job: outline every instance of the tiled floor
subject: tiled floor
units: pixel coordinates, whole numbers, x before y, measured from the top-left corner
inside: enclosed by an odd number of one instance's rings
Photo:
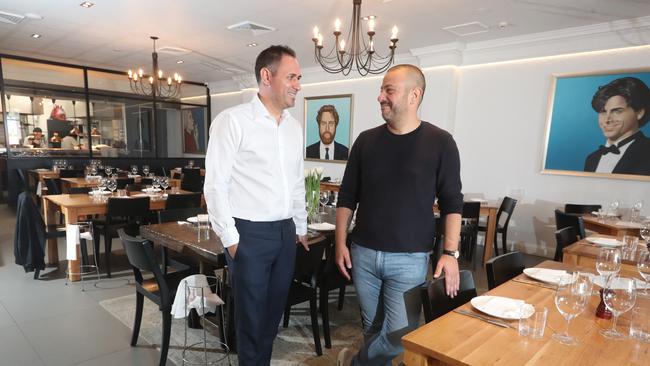
[[[86,291],[82,292],[78,283],[66,286],[63,266],[65,262],[61,262],[60,268],[47,268],[41,275],[41,280],[33,280],[33,273],[24,273],[22,268],[14,263],[13,246],[15,215],[13,210],[2,204],[0,210],[0,276],[0,366],[75,365],[89,366],[94,365],[153,365],[158,363],[159,353],[150,346],[142,345],[134,348],[130,346],[131,331],[101,307],[99,301],[134,293],[133,287],[124,284],[131,275],[123,256],[115,261],[115,281],[101,283],[101,287],[118,287],[111,289],[95,287],[91,284],[86,286]],[[474,275],[480,293],[487,289],[484,271],[477,270]],[[65,244],[59,245],[59,258],[65,258]],[[532,265],[542,258],[529,258]]]

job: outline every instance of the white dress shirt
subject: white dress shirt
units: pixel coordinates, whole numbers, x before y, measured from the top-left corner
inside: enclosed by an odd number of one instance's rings
[[[274,221],[293,218],[297,235],[306,235],[307,229],[305,202],[303,148],[302,128],[299,122],[284,109],[279,123],[270,114],[257,95],[251,101],[228,109],[220,113],[213,121],[210,128],[210,138],[207,149],[204,193],[212,226],[226,248],[239,242],[239,234],[235,226],[234,217],[252,221]]]
[[[608,153],[601,156],[599,161],[595,172],[600,173],[612,173],[614,169],[627,150],[634,140],[632,140],[627,143],[619,148],[620,153],[618,154]],[[617,145],[622,139],[620,139],[613,143],[607,142],[605,146],[608,147],[612,145]]]
[[[334,142],[333,142],[328,145],[325,145],[322,141],[319,143],[320,147],[320,159],[326,159],[326,152],[329,156],[329,159],[326,160],[334,160]],[[326,151],[326,149],[327,148],[330,150]]]

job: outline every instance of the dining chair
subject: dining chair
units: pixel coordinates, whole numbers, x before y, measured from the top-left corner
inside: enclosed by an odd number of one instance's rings
[[[564,207],[564,212],[568,214],[587,214],[596,211],[596,212],[602,208],[602,206],[597,204],[571,204],[567,203]]]
[[[125,197],[113,198],[108,198],[107,207],[107,212],[104,220],[93,220],[94,227],[93,230],[94,234],[95,252],[99,254],[99,245],[100,235],[104,235],[105,257],[105,262],[107,277],[111,278],[111,267],[110,260],[112,253],[112,238],[118,238],[118,229],[124,229],[134,236],[139,232],[139,226],[146,223],[149,213],[150,197],[141,197],[133,198]]]
[[[62,194],[61,182],[60,178],[44,178],[45,185],[47,189],[48,193],[48,195],[57,195]]]
[[[84,177],[85,173],[86,172],[82,169],[61,169],[59,172],[59,177],[62,178],[80,178]]]
[[[555,232],[556,242],[556,249],[554,257],[554,261],[563,262],[563,249],[568,246],[578,241],[579,239],[574,227],[572,226],[568,226]]]
[[[206,213],[204,209],[200,207],[189,207],[191,208],[168,209],[157,211],[158,223],[161,223],[183,221],[190,217],[196,216],[199,214]],[[179,253],[170,252],[164,245],[161,252],[161,261],[163,265],[163,273],[167,270],[168,265],[174,266],[174,265],[179,264],[191,267],[197,272],[200,264],[196,259]]]
[[[170,341],[172,317],[171,310],[176,290],[180,281],[190,274],[184,269],[168,274],[162,272],[157,261],[150,241],[140,239],[127,235],[123,229],[119,229],[117,233],[121,240],[135,277],[136,297],[136,310],[131,341],[131,346],[136,347],[142,320],[144,300],[145,296],[157,305],[161,313],[162,321],[162,329],[161,352],[159,365],[163,366],[166,364]],[[143,272],[152,273],[154,277],[146,280]]]
[[[144,177],[140,179],[140,183],[141,185],[146,187],[148,185],[152,185],[153,183],[153,179],[151,178],[144,178]]]
[[[118,178],[117,180],[116,178],[117,188],[118,189],[125,189],[127,185],[136,183],[134,178]]]
[[[335,248],[333,235],[326,235],[328,242],[325,251],[325,258],[321,262],[321,269],[318,274],[316,284],[318,289],[319,303],[319,311],[321,315],[324,342],[327,349],[331,348],[331,339],[329,321],[329,292],[333,290],[338,290],[337,303],[337,308],[340,312],[343,308],[346,286],[352,284],[352,282],[343,277],[337,267],[335,261]]]
[[[318,319],[317,290],[316,281],[322,262],[323,255],[328,242],[324,235],[319,241],[309,245],[309,251],[306,251],[302,245],[297,245],[294,273],[285,308],[283,320],[283,328],[288,327],[291,309],[292,306],[308,301],[310,305],[310,310],[311,324],[316,353],[318,356],[322,355],[322,349],[319,332]]]
[[[89,193],[92,189],[91,187],[69,187],[68,190],[68,194],[85,194]]]
[[[473,298],[477,296],[477,292],[471,271],[467,270],[463,270],[459,272],[460,280],[459,290],[456,296],[452,298],[447,295],[445,288],[445,277],[443,276],[434,280],[425,282],[420,288],[420,292],[423,306],[423,311],[426,324],[427,323],[443,315],[468,302]]]
[[[494,235],[494,255],[499,256],[498,242],[497,238],[499,233],[501,234],[502,249],[504,254],[508,252],[507,247],[507,234],[510,220],[514,211],[517,201],[516,199],[506,196],[505,196],[500,205],[496,218],[496,229]],[[479,226],[479,231],[483,231],[487,233],[487,226]],[[502,220],[503,216],[506,218]]]
[[[132,184],[127,184],[125,188],[126,191],[129,192],[137,192],[142,191],[142,185],[139,183],[134,183]]]
[[[196,192],[197,193],[183,194],[168,194],[167,201],[166,199],[165,209],[176,209],[197,207],[201,207],[201,199],[202,193]]]
[[[203,181],[201,175],[201,169],[197,168],[182,168],[181,183],[181,189],[192,192],[202,192],[203,188]]]
[[[478,223],[480,215],[480,202],[464,202],[462,212],[462,221],[460,233],[460,252],[462,259],[470,263],[474,262],[477,244],[478,232]]]
[[[490,290],[506,282],[522,273],[525,267],[523,263],[523,255],[519,252],[515,251],[492,258],[486,262],[486,268],[488,284],[488,289]]]
[[[580,239],[586,238],[585,229],[583,218],[579,215],[573,214],[568,214],[558,209],[554,210],[556,225],[556,230],[560,230],[564,228],[569,226],[573,227],[576,233]]]

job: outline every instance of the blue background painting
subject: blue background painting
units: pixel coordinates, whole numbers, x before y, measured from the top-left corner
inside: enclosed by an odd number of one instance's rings
[[[566,77],[559,77],[556,82],[554,100],[552,110],[552,120],[548,140],[545,169],[576,171],[584,171],[584,165],[586,157],[600,146],[605,144],[606,140],[598,124],[598,116],[591,106],[591,99],[599,87],[619,78],[631,76],[638,78],[650,87],[650,72],[637,72],[635,73],[627,73]],[[646,136],[650,136],[650,122],[641,129]]]
[[[344,97],[313,99],[306,99],[306,115],[305,127],[306,125],[305,147],[317,142],[320,140],[319,131],[316,121],[317,113],[321,106],[329,104],[333,105],[337,110],[339,117],[339,122],[336,131],[335,141],[349,148],[350,140],[350,124],[351,102],[351,96]]]

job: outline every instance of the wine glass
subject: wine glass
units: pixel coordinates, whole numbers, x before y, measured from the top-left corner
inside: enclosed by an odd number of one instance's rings
[[[556,307],[560,313],[566,320],[566,327],[564,333],[557,333],[553,334],[552,338],[561,343],[567,345],[574,345],[579,344],[577,340],[569,334],[570,321],[583,312],[587,304],[592,291],[592,284],[589,275],[584,273],[574,272],[574,274],[566,275],[560,278],[555,296],[555,303]]]
[[[601,248],[596,260],[596,269],[599,274],[603,277],[603,283],[606,283],[609,277],[616,274],[620,271],[622,258],[621,251],[617,248]]]
[[[117,180],[112,178],[108,180],[106,187],[114,194],[114,193],[117,188]]]
[[[92,176],[96,176],[97,174],[97,167],[95,165],[91,165],[90,169],[90,173]]]
[[[619,203],[616,199],[615,201],[612,201],[609,206],[609,210],[612,217],[616,217],[618,214]]]
[[[103,178],[99,180],[98,188],[100,193],[101,194],[107,186],[107,183],[108,179],[104,178]]]
[[[167,177],[161,177],[159,181],[160,181],[160,184],[164,191],[163,190],[163,194],[166,194],[166,190],[169,186],[169,182]]]
[[[131,165],[131,171],[132,175],[137,175],[138,171],[138,169],[137,165]]]
[[[321,212],[325,213],[325,206],[329,201],[329,192],[320,192],[319,199],[319,201],[323,208],[323,211]]]
[[[648,286],[650,285],[650,252],[646,251],[640,251],[637,261],[637,269],[642,278],[644,279],[645,283],[644,296],[648,296],[650,293],[648,290]]]
[[[194,160],[188,160],[188,164],[187,164],[189,168],[193,168],[194,166]]]
[[[152,186],[154,187],[154,191],[159,189],[161,184],[160,183],[159,177],[153,177],[152,182]]]
[[[105,172],[107,176],[110,176],[112,172],[112,167],[107,165],[104,169],[105,169]]]
[[[640,214],[642,210],[643,206],[643,201],[637,201],[633,206],[631,210],[630,221],[634,222],[638,221],[640,218]]]
[[[640,230],[640,235],[644,240],[646,243],[646,245],[650,245],[650,221],[645,221],[647,222],[642,223]]]
[[[149,173],[149,166],[147,165],[143,165],[142,170],[144,176],[147,176]]]
[[[636,301],[636,287],[635,280],[631,278],[626,278],[615,275],[610,277],[603,292],[603,300],[607,309],[611,311],[614,317],[611,329],[601,329],[600,334],[607,338],[614,339],[624,339],[626,336],[616,330],[616,325],[618,317],[622,314],[632,309]]]

